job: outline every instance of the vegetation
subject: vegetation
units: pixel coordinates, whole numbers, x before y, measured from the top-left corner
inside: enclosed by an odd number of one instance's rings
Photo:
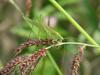
[[[100,73],[99,71],[100,67],[100,55],[99,57],[100,52],[100,48],[99,43],[100,45],[100,39],[98,38],[100,35],[100,28],[99,24],[100,20],[99,16],[100,16],[99,12],[100,8],[100,1],[98,0],[97,1],[91,0],[81,0],[83,1],[77,0],[56,0],[58,1],[52,0],[31,0],[19,1],[9,0],[7,1],[5,0],[0,2],[4,4],[2,4],[2,6],[0,10],[1,16],[5,12],[3,8],[6,8],[7,12],[7,15],[1,17],[1,28],[0,30],[2,37],[1,39],[3,44],[0,51],[1,56],[0,59],[0,65],[1,69],[0,71],[0,75],[79,75],[99,75]],[[9,39],[8,34],[10,34],[13,39]],[[4,22],[5,27],[3,27],[3,20]],[[12,17],[11,15],[11,11],[13,11]],[[10,16],[12,20],[9,20]],[[8,8],[13,7],[10,9]]]

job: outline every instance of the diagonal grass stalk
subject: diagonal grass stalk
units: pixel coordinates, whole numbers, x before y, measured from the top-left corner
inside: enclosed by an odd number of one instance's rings
[[[95,45],[99,46],[99,44],[97,44],[95,40],[82,28],[70,15],[58,4],[55,0],[49,0],[52,4],[53,5],[63,14],[65,15],[65,16],[72,24],[78,31],[84,35],[89,42]],[[100,49],[96,49],[98,50],[96,51],[100,53]]]

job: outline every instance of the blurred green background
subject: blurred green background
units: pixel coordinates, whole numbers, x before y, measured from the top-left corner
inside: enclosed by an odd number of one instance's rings
[[[9,59],[10,59],[11,53],[14,49],[17,46],[25,41],[29,38],[36,39],[36,38],[40,38],[44,39],[45,38],[49,38],[54,37],[54,39],[58,39],[59,38],[54,35],[49,36],[45,35],[44,34],[44,30],[43,32],[40,26],[40,28],[36,27],[36,28],[33,26],[34,33],[28,26],[27,23],[23,20],[21,15],[19,11],[7,0],[0,0],[0,49],[0,60],[1,64],[6,64]],[[72,26],[70,22],[66,19],[64,15],[55,8],[49,1],[50,0],[32,0],[32,7],[30,11],[29,18],[33,20],[37,20],[38,23],[37,24],[41,25],[41,22],[38,17],[40,16],[44,16],[43,21],[47,23],[48,19],[49,21],[49,26],[57,32],[67,40],[65,41],[72,41],[89,43],[83,35],[76,29]],[[56,0],[82,27],[89,33],[98,44],[100,44],[100,0]],[[74,54],[77,53],[77,46],[75,45],[65,45],[61,46],[50,49],[50,51],[55,60],[57,64],[60,68],[63,74],[64,75],[70,75],[70,72],[71,62]],[[100,55],[93,52],[97,49],[88,47],[86,50],[85,50],[83,59],[81,63],[79,71],[79,75],[100,75]],[[32,75],[58,75],[53,65],[49,59],[47,58],[49,57],[44,57],[40,62],[36,68],[35,71],[32,72]],[[23,51],[21,54],[28,54],[32,53],[36,50],[42,47],[41,46],[37,47],[32,46],[34,47],[30,47],[24,50]],[[25,15],[25,1],[23,0],[15,0],[16,3],[20,8],[23,12]],[[31,35],[30,33],[31,31]]]

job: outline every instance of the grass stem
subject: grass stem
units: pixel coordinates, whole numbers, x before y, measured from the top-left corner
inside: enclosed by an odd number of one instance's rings
[[[97,44],[95,40],[82,28],[70,15],[58,4],[55,0],[49,0],[58,10],[64,14],[66,18],[70,21],[75,28],[86,37],[88,41],[94,45],[99,46],[99,44]],[[100,49],[96,49],[98,50],[96,51],[100,53]]]

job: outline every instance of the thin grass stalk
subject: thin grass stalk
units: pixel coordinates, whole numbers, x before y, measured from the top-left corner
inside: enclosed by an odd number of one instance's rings
[[[70,16],[68,12],[63,9],[55,0],[49,0],[53,6],[54,5],[62,14],[64,14],[66,18],[70,21],[75,28],[86,37],[87,40],[94,45],[99,46],[99,44],[86,32],[74,19]],[[99,52],[100,54],[100,47],[98,50],[97,48],[97,52]]]

